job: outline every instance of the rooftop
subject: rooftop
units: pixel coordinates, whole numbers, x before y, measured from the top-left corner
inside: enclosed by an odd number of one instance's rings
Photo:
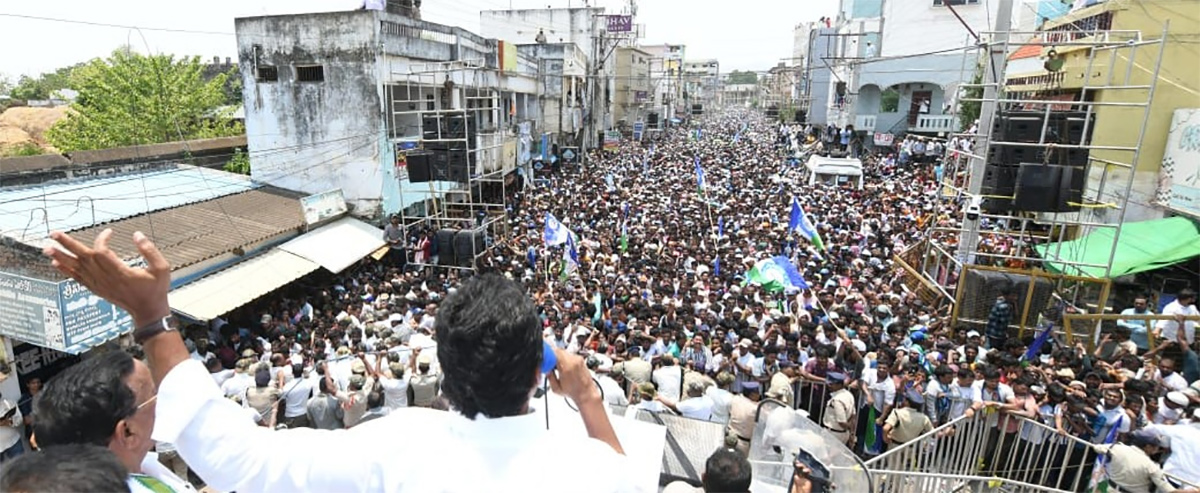
[[[250,191],[256,187],[248,177],[211,169],[182,165],[175,165],[159,169],[123,174],[114,174],[83,180],[72,180],[0,189],[0,236],[34,246],[40,246],[47,242],[50,231],[76,231],[148,213],[177,207]]]

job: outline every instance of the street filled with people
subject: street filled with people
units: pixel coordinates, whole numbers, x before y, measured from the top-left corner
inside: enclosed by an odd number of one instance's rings
[[[954,226],[960,221],[956,199],[940,196],[946,143],[913,139],[867,153],[859,140],[833,139],[817,127],[768,121],[755,112],[737,110],[701,118],[645,139],[590,153],[581,162],[550,166],[506,198],[508,235],[494,237],[475,271],[440,266],[434,232],[397,223],[388,230],[398,254],[366,259],[341,274],[316,273],[215,321],[181,327],[190,358],[204,365],[223,393],[264,429],[353,429],[407,407],[454,409],[443,392],[444,362],[439,360],[438,310],[469,278],[492,272],[519,284],[533,303],[546,343],[583,358],[607,404],[722,424],[728,432],[722,448],[748,454],[759,403],[768,399],[804,413],[869,464],[937,473],[969,438],[971,466],[983,476],[1000,476],[1057,489],[1082,490],[1108,480],[1128,491],[1171,491],[1200,483],[1200,373],[1193,321],[1122,321],[1095,344],[1015,329],[1017,291],[1008,290],[993,302],[985,325],[952,324],[949,299],[931,303],[910,288],[895,257],[930,236],[931,224]],[[843,151],[861,156],[863,180],[811,180],[803,162],[811,152]],[[180,478],[199,484],[208,479],[191,471],[169,443],[158,442],[159,457]],[[1195,315],[1196,294],[1185,289],[1163,310],[1167,315]],[[42,403],[79,386],[50,381],[42,391]],[[1126,314],[1147,314],[1151,298],[1140,297]],[[313,454],[356,454],[352,447]],[[954,141],[949,153],[967,148]]]

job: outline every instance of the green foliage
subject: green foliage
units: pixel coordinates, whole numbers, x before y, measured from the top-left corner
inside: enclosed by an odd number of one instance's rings
[[[0,96],[9,94],[13,87],[12,83],[8,77],[8,76],[4,74],[0,74]]]
[[[72,107],[73,112],[50,128],[47,134],[48,141],[62,152],[159,143],[174,141],[219,137],[244,134],[244,129],[230,120],[228,110],[220,110],[225,101],[223,89],[228,74],[221,74],[206,82],[202,76],[203,65],[197,57],[176,59],[173,55],[142,55],[127,49],[117,49],[107,60],[96,59],[71,72],[71,87],[80,93]]]
[[[251,171],[249,157],[241,148],[236,148],[229,162],[226,163],[223,167],[224,171],[246,175],[249,175]]]
[[[12,157],[33,156],[45,154],[45,151],[35,143],[31,142],[24,142],[8,149],[0,150],[0,157]]]
[[[729,72],[727,80],[727,84],[753,84],[757,83],[758,75],[752,71],[735,71],[737,70]]]
[[[972,80],[973,86],[961,90],[962,97],[959,102],[958,107],[958,112],[961,132],[970,127],[980,116],[982,101],[966,101],[961,99],[981,99],[983,96],[983,87],[981,86],[983,78],[983,65],[977,65]]]
[[[24,100],[47,100],[58,90],[70,88],[71,76],[75,70],[87,64],[87,62],[60,68],[52,72],[44,73],[36,77],[21,76],[9,94],[13,99]]]
[[[899,111],[899,107],[900,93],[893,87],[889,87],[881,93],[880,102],[881,104],[880,113],[894,113]]]
[[[786,103],[779,111],[779,121],[784,122],[793,122],[795,117],[796,110],[794,106],[790,103]]]

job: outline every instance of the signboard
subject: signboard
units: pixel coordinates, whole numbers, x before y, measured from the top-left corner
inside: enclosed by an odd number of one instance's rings
[[[18,340],[71,353],[77,353],[116,337],[132,329],[132,319],[126,312],[95,295],[74,280],[54,282],[0,272],[0,315],[4,320],[4,334]],[[130,265],[145,265],[144,261],[140,259]]]
[[[562,150],[562,158],[563,164],[576,164],[579,158],[578,151],[577,147],[564,147]]]
[[[13,347],[13,365],[23,381],[27,381],[32,378],[38,378],[45,382],[66,368],[80,361],[80,357],[56,350],[26,343],[15,343]]]
[[[497,43],[498,47],[498,68],[503,73],[511,73],[516,71],[518,66],[518,55],[517,45],[501,40]]]
[[[1175,109],[1169,130],[1159,178],[1159,187],[1154,201],[1159,205],[1180,213],[1200,218],[1200,108]]]
[[[644,132],[644,123],[640,121],[634,123],[633,128],[633,140],[641,140]]]
[[[632,16],[628,15],[608,15],[606,18],[606,30],[611,33],[620,32],[632,32]]]
[[[882,146],[889,147],[893,145],[894,141],[894,135],[890,133],[884,133],[876,132],[873,136],[873,142],[875,146]]]
[[[604,150],[614,152],[618,150],[621,136],[620,132],[615,130],[608,130],[605,134],[603,145]]]
[[[644,102],[648,99],[648,91],[635,91],[634,96],[634,100],[639,103]]]
[[[348,209],[341,189],[337,189],[326,192],[301,198],[300,201],[303,211],[306,223],[310,225],[334,217],[339,216],[346,213]]]

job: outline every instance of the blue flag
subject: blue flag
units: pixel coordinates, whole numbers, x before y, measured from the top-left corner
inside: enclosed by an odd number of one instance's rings
[[[714,259],[713,270],[713,276],[716,277],[720,275],[720,259],[721,258],[717,257]]]
[[[783,269],[783,271],[788,281],[791,286],[801,290],[809,289],[809,286],[793,263],[786,257],[780,255],[773,257],[772,260]]]
[[[527,260],[529,264],[531,269],[536,269],[537,263],[537,254],[535,248],[531,246],[527,252]]]
[[[725,235],[723,234],[724,226],[723,228],[724,223],[723,216],[722,216],[718,218],[718,238],[721,238]]]
[[[797,231],[814,245],[818,250],[825,250],[824,245],[819,233],[795,197],[793,197],[789,219],[789,231]]]
[[[1046,327],[1033,341],[1022,358],[1023,361],[1034,361],[1040,356],[1041,350],[1049,338],[1052,332],[1052,327]]]
[[[700,164],[700,159],[698,155],[695,159],[695,170],[697,179],[698,191],[703,192],[705,187],[704,172]]]
[[[554,246],[568,242],[570,232],[563,224],[554,217],[551,213],[547,212],[545,218],[545,224],[543,238],[547,246]]]

